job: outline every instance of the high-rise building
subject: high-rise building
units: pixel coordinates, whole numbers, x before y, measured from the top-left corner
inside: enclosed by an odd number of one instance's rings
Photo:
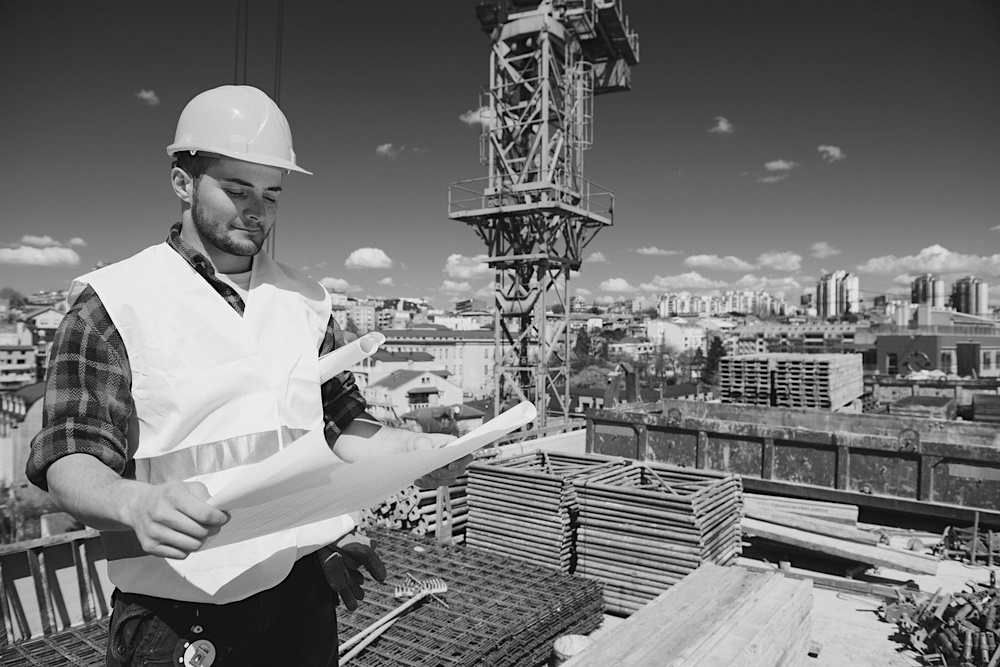
[[[926,304],[936,308],[945,308],[945,287],[944,282],[932,274],[928,273],[914,279],[911,284],[911,303],[916,304]]]
[[[817,284],[816,295],[816,306],[818,316],[822,318],[838,317],[847,312],[858,313],[860,308],[860,297],[859,278],[843,270],[837,270],[832,273],[824,275]]]
[[[953,308],[958,312],[984,316],[989,314],[988,291],[988,284],[970,275],[955,282],[952,287],[951,300]]]

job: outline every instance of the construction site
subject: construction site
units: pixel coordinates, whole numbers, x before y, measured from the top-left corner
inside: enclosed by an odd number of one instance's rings
[[[482,448],[458,483],[435,491],[409,486],[358,514],[360,529],[375,541],[389,574],[384,584],[366,580],[364,601],[356,611],[338,610],[341,665],[373,666],[604,667],[613,665],[791,667],[999,666],[1000,662],[1000,587],[994,572],[1000,558],[1000,432],[989,416],[1000,392],[995,382],[974,390],[983,420],[955,421],[956,405],[973,400],[942,380],[926,391],[912,381],[906,400],[878,400],[859,354],[757,353],[722,357],[716,387],[696,396],[644,401],[636,378],[626,371],[610,380],[601,406],[574,412],[570,400],[571,280],[583,263],[585,249],[598,233],[614,234],[614,193],[584,178],[584,155],[594,142],[594,97],[630,92],[632,68],[641,67],[639,32],[619,0],[500,0],[477,4],[474,11],[490,50],[479,159],[489,173],[450,184],[445,218],[480,238],[495,278],[493,415],[525,402],[537,410],[533,423]],[[103,666],[112,589],[99,532],[86,528],[0,546],[0,667]],[[24,407],[5,400],[0,415],[0,437],[24,427]]]

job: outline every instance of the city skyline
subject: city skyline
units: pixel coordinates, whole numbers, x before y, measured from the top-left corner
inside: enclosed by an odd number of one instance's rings
[[[865,303],[880,294],[906,295],[915,276],[931,272],[950,283],[971,274],[993,284],[1000,273],[1000,187],[1000,127],[1000,21],[996,2],[703,2],[677,6],[651,0],[630,0],[623,5],[641,45],[631,91],[596,98],[593,146],[585,158],[585,177],[616,192],[615,223],[592,240],[570,292],[593,300],[686,291],[701,295],[744,289],[764,290],[793,304],[825,275],[841,269],[859,277]],[[285,4],[279,100],[291,124],[300,163],[316,175],[286,178],[276,237],[276,257],[352,295],[426,297],[434,306],[491,295],[483,245],[471,229],[447,219],[448,184],[486,175],[479,161],[478,95],[487,83],[489,42],[476,21],[473,1],[432,5],[392,1],[331,6],[309,2]],[[0,6],[0,81],[7,93],[0,112],[5,134],[4,209],[0,231],[0,284],[24,292],[67,288],[69,280],[100,262],[118,261],[164,238],[179,209],[168,188],[166,147],[181,108],[196,92],[235,80],[236,5],[109,3],[96,9],[69,4],[54,13],[35,3],[12,1]],[[277,2],[250,2],[246,80],[273,95]]]

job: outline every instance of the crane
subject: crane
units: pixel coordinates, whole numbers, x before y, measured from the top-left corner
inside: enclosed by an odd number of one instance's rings
[[[569,418],[570,276],[581,267],[582,251],[600,230],[613,224],[614,193],[583,178],[583,154],[592,144],[593,96],[631,89],[631,68],[639,62],[638,35],[630,29],[619,0],[491,0],[475,6],[480,26],[492,41],[489,86],[481,101],[480,162],[488,167],[488,176],[459,182],[449,186],[448,218],[469,224],[487,245],[488,264],[494,269],[495,303],[494,415],[510,401],[533,401],[539,414],[535,427],[545,427],[550,402],[558,404],[554,412]],[[560,316],[549,311],[556,303],[564,307]]]

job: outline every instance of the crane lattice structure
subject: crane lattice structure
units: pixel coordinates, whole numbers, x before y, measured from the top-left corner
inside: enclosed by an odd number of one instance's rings
[[[592,143],[593,95],[631,89],[631,67],[638,63],[638,39],[623,14],[620,0],[502,0],[480,4],[476,9],[481,26],[492,39],[489,88],[481,102],[482,128],[479,159],[488,166],[488,177],[452,183],[449,192],[449,218],[470,224],[488,246],[488,262],[495,271],[495,345],[494,408],[497,415],[509,400],[534,402],[538,410],[537,427],[545,426],[550,401],[558,401],[558,414],[569,417],[570,302],[568,297],[571,272],[580,270],[583,250],[599,230],[613,223],[613,193],[583,178],[583,153]],[[560,304],[563,314],[552,315],[551,306]]]

